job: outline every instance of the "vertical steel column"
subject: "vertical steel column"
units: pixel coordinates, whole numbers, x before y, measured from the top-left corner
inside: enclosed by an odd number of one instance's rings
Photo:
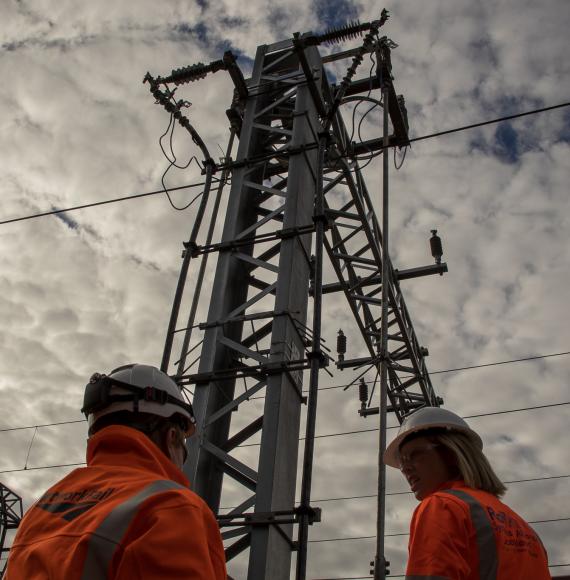
[[[322,292],[324,241],[324,234],[326,218],[325,213],[322,175],[327,141],[325,132],[319,138],[318,161],[318,171],[316,178],[315,214],[314,219],[316,224],[314,278],[313,287],[314,302],[313,307],[313,345],[311,355],[310,377],[306,432],[301,490],[299,532],[296,579],[305,580],[306,574],[308,547],[308,531],[311,506],[310,504],[314,453],[314,441],[316,429],[316,418],[318,395],[319,374],[322,360],[324,355],[321,350]]]
[[[293,509],[295,496],[301,403],[302,371],[276,374],[268,377],[260,454],[256,512],[268,512]],[[310,266],[307,259],[311,249],[311,236],[306,235],[282,240],[275,305],[276,311],[288,311],[304,325],[306,321],[309,290]],[[290,576],[292,525],[283,526],[265,525],[252,529],[248,579],[288,580]],[[283,225],[284,229],[312,223],[314,211],[315,187],[317,176],[317,148],[289,156],[287,193]],[[307,84],[298,84],[290,148],[301,147],[315,142],[318,117]],[[305,347],[290,317],[275,318],[271,343],[271,361],[280,363],[305,357]],[[313,46],[306,54],[319,83],[322,72],[318,50]]]
[[[228,440],[231,418],[230,413],[211,424],[208,418],[233,399],[235,387],[235,377],[196,385],[193,402],[197,423],[198,434],[189,441],[189,457],[184,469],[196,493],[203,497],[216,514],[219,508],[222,489],[223,472],[219,467],[216,457],[204,450],[203,444],[207,441],[221,447]],[[207,321],[221,321],[246,300],[249,287],[247,270],[231,251],[224,251],[219,254]],[[240,232],[256,222],[255,190],[246,185],[246,181],[254,179],[251,168],[245,167],[234,170],[223,232],[221,240],[235,240]],[[199,371],[203,373],[232,367],[232,352],[220,341],[225,337],[240,340],[242,332],[243,322],[235,321],[223,327],[215,326],[206,330],[201,351]],[[248,99],[238,149],[238,159],[246,159],[254,155],[258,148],[259,132],[254,130],[254,115],[263,97],[256,96]],[[258,48],[252,82],[259,83],[265,51],[263,46]],[[242,249],[245,254],[252,254],[252,247]]]
[[[389,236],[389,184],[388,180],[389,162],[389,100],[388,79],[384,76],[382,85],[383,105],[383,172],[382,205],[382,259],[381,330],[381,346],[380,351],[381,359],[379,431],[378,472],[377,523],[377,547],[374,571],[374,580],[385,580],[386,576],[384,540],[385,528],[386,467],[384,463],[384,454],[386,447],[386,430],[389,356],[388,343],[388,310],[390,281]]]
[[[311,271],[311,242],[318,166],[316,140],[318,118],[298,56],[290,42],[259,47],[250,81],[221,244],[216,244],[219,254],[207,321],[199,326],[205,331],[198,374],[178,377],[182,385],[187,380],[196,386],[193,401],[199,434],[189,442],[189,459],[185,469],[194,489],[217,514],[226,476],[231,477],[240,494],[246,492],[246,499],[228,514],[218,515],[224,539],[234,542],[225,546],[228,560],[249,547],[248,579],[289,580],[293,545],[293,526],[297,519],[295,496],[304,368],[309,368],[305,331]],[[265,392],[264,412],[236,433],[231,432],[233,415],[250,401],[251,394]],[[261,430],[261,442],[257,466],[239,459],[238,446]],[[316,46],[308,48],[306,56],[316,84],[322,83],[322,63]],[[243,395],[236,392],[236,378],[256,381]],[[252,333],[243,324],[252,323]],[[254,330],[254,321],[263,325]],[[208,249],[197,248],[198,254]]]

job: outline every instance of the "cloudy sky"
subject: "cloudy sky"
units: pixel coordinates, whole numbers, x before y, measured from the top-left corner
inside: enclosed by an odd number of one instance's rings
[[[287,0],[273,6],[259,0],[92,2],[3,0],[0,30],[0,196],[0,220],[156,190],[167,164],[157,144],[169,121],[142,84],[144,73],[165,74],[175,67],[218,59],[229,47],[236,53],[247,77],[257,46],[288,38],[296,31],[321,31],[351,19],[377,19],[382,6],[371,2]],[[393,266],[402,269],[430,263],[429,230],[439,228],[449,274],[402,283],[420,342],[429,348],[428,369],[436,371],[570,351],[566,295],[570,280],[569,215],[570,110],[560,109],[508,122],[413,144],[400,171],[391,173],[391,247]],[[26,506],[72,468],[30,469],[84,461],[85,423],[16,430],[7,429],[80,419],[83,386],[90,375],[134,360],[158,365],[180,263],[181,242],[189,237],[195,210],[175,211],[163,194],[60,215],[0,225],[0,480],[24,498]],[[406,96],[412,137],[570,101],[567,43],[570,5],[566,0],[407,1],[385,3],[393,15],[383,31],[400,46],[392,53],[396,90]],[[510,484],[505,501],[530,521],[570,518],[570,476],[570,466],[568,404],[494,415],[488,413],[570,402],[570,357],[564,355],[464,371],[432,374],[432,382],[448,408],[466,417],[481,435],[496,470],[505,481],[537,479]],[[377,419],[360,419],[356,391],[325,389],[319,399],[318,434],[368,430],[362,433],[317,440],[313,496],[323,510],[323,522],[311,528],[311,541],[375,535],[375,498],[333,499],[375,494],[376,481]],[[230,80],[220,74],[180,90],[193,105],[187,112],[212,152],[221,156],[229,135],[224,113],[233,95]],[[308,579],[366,576],[375,549],[372,538],[311,543]],[[548,548],[551,564],[570,564],[570,520],[534,524]],[[416,501],[408,494],[387,497],[387,534],[405,533]],[[325,297],[325,338],[333,344],[340,325],[351,339],[356,332],[334,297]],[[405,567],[407,536],[385,538],[392,574],[401,574]],[[201,180],[195,163],[167,176],[170,187]],[[180,130],[175,136],[174,147],[181,161],[198,152]],[[366,169],[368,186],[379,202],[380,158]],[[380,112],[374,112],[364,122],[364,137],[379,136]],[[354,376],[347,370],[322,381],[323,387],[347,384]],[[388,471],[388,492],[407,491],[401,475]],[[183,191],[171,194],[175,205],[184,206],[195,194]],[[236,578],[243,578],[244,560],[229,565]],[[209,295],[206,283],[199,318],[205,320]],[[359,354],[356,339],[349,341],[349,356]],[[570,566],[553,568],[553,574],[570,574]]]

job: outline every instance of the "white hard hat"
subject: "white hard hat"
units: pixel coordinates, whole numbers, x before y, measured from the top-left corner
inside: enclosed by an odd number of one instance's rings
[[[452,431],[458,431],[464,433],[469,436],[476,445],[482,450],[483,444],[479,435],[469,427],[466,421],[456,414],[448,410],[437,407],[422,407],[406,417],[401,425],[397,436],[388,446],[384,455],[384,463],[393,467],[399,468],[398,450],[401,444],[406,437],[413,433],[424,430],[435,428],[443,428]]]
[[[195,419],[191,403],[185,401],[180,388],[167,374],[152,366],[141,364],[129,364],[113,370],[108,376],[103,374],[95,373],[85,388],[84,403],[81,412],[88,417],[89,429],[93,426],[96,421],[107,414],[124,411],[147,413],[166,418],[179,415],[185,418],[187,424],[186,435],[190,436],[194,432]]]

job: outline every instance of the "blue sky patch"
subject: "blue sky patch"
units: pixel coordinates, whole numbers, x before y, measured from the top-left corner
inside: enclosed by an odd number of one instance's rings
[[[504,122],[499,124],[495,132],[494,139],[495,137],[494,150],[495,154],[502,160],[509,163],[514,163],[518,161],[520,154],[519,139],[516,131],[509,122]]]
[[[315,3],[315,11],[318,19],[321,24],[322,29],[326,29],[334,27],[339,27],[349,23],[349,22],[358,18],[358,12],[354,3],[349,0],[317,0]]]
[[[66,213],[59,213],[54,215],[55,217],[63,222],[68,227],[73,230],[79,230],[79,224],[72,218]],[[52,207],[52,211],[56,211],[60,208]]]

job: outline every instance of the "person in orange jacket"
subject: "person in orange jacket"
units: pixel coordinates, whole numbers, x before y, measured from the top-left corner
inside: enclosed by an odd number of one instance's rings
[[[185,439],[195,433],[195,421],[192,406],[183,399],[180,389],[166,374],[151,366],[135,364],[117,368],[108,376],[95,373],[86,387],[83,410],[89,420],[89,436],[87,450],[87,467],[74,470],[51,488],[30,508],[22,520],[11,549],[5,580],[183,580],[223,580],[227,579],[223,545],[215,517],[204,501],[189,489],[189,482],[181,470],[186,457]]]
[[[483,452],[482,440],[461,417],[447,410],[431,407],[424,407],[407,416],[402,424],[397,436],[386,449],[384,460],[386,464],[401,469],[419,503],[413,515],[410,529],[409,552],[406,579],[417,580],[546,580],[551,578],[545,549],[535,531],[516,513],[499,499],[507,490],[493,470]]]

